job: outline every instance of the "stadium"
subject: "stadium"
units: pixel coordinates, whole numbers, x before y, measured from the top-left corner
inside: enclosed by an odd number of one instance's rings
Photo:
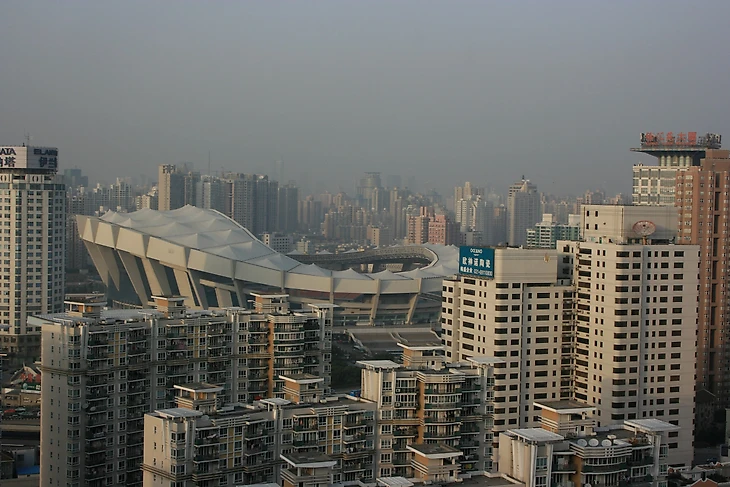
[[[393,247],[341,254],[319,255],[285,255],[272,250],[241,225],[217,211],[187,206],[172,211],[141,210],[131,213],[108,212],[100,217],[77,215],[79,234],[108,290],[111,299],[131,305],[147,306],[153,295],[183,295],[189,307],[204,308],[246,306],[251,293],[287,293],[292,303],[305,307],[310,304],[335,304],[334,325],[405,325],[437,323],[441,309],[442,278],[458,274],[458,247],[427,245]]]

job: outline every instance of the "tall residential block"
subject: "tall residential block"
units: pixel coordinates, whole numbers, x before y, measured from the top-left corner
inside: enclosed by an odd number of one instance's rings
[[[527,237],[526,248],[540,248],[555,249],[558,240],[579,240],[581,234],[580,215],[576,215],[572,214],[568,216],[568,223],[566,224],[556,222],[552,214],[543,214],[543,220],[537,223],[534,227],[527,230]]]
[[[567,399],[571,397],[571,377],[574,289],[568,275],[561,279],[558,272],[558,259],[556,250],[530,250],[511,248],[496,249],[493,263],[494,279],[489,280],[464,276],[455,280],[444,280],[442,299],[442,340],[445,347],[447,360],[458,362],[481,356],[491,356],[503,361],[495,365],[494,378],[494,448],[492,460],[496,465],[499,461],[497,438],[499,432],[512,428],[539,427],[539,414],[533,406],[533,401]]]
[[[509,245],[517,247],[527,244],[527,230],[540,221],[541,211],[541,203],[540,196],[535,185],[528,180],[523,179],[510,186],[508,194],[507,215],[508,222],[507,235]]]
[[[559,241],[556,250],[494,249],[493,279],[465,275],[444,282],[442,322],[442,338],[449,360],[461,361],[475,355],[492,355],[505,361],[495,372],[495,429],[536,427],[540,420],[531,403],[536,400],[575,400],[594,408],[597,426],[604,427],[626,420],[659,419],[680,427],[668,433],[669,464],[682,464],[693,455],[695,361],[697,316],[699,247],[672,245],[677,220],[669,221],[673,209],[657,207],[647,213],[658,217],[656,226],[644,218],[639,207],[583,206],[584,241],[577,242]]]
[[[62,176],[57,175],[58,165],[58,149],[50,147],[10,146],[0,146],[0,198],[5,208],[5,213],[1,223],[3,239],[3,258],[0,270],[2,297],[0,301],[0,349],[8,353],[7,361],[19,360],[32,361],[40,356],[40,330],[27,324],[27,316],[62,311],[65,281],[66,213],[65,187]]]
[[[212,312],[187,310],[182,297],[155,296],[155,309],[103,310],[103,295],[71,296],[66,305],[66,312],[30,318],[30,323],[42,329],[42,369],[44,376],[44,392],[42,396],[41,440],[44,446],[41,455],[41,485],[97,486],[112,485],[142,485],[143,416],[150,411],[174,406],[175,386],[203,381],[219,389],[218,396],[222,402],[248,404],[264,398],[286,398],[292,388],[284,377],[306,375],[316,377],[319,389],[326,393],[330,388],[331,307],[316,307],[310,312],[291,312],[285,295],[254,295],[253,309],[234,308]]]
[[[162,211],[167,211],[184,206],[185,196],[185,190],[184,177],[177,169],[175,165],[169,164],[163,164],[158,167],[158,208]]]
[[[718,400],[717,408],[724,408],[730,406],[730,345],[728,341],[730,314],[727,304],[730,294],[730,267],[727,260],[730,249],[730,236],[728,232],[730,221],[730,200],[728,193],[730,186],[730,150],[708,150],[697,166],[690,167],[677,176],[676,205],[679,212],[678,243],[700,246],[699,287],[699,317],[697,377],[698,387],[714,394]]]

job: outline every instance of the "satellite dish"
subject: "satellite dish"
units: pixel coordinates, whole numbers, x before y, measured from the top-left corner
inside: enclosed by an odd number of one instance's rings
[[[584,447],[588,445],[587,441],[584,439],[579,439],[577,442],[578,445],[582,447]]]
[[[594,447],[598,446],[599,445],[599,441],[596,439],[594,438],[589,440],[589,446]]]
[[[606,439],[601,442],[601,445],[605,447],[609,447],[612,446],[612,441],[607,439]]]
[[[81,406],[83,410],[85,410],[89,408],[89,404],[87,403],[83,403],[85,404],[81,404],[83,405]]]
[[[656,225],[650,221],[646,220],[637,221],[633,226],[632,229],[636,234],[644,238],[652,234],[656,231]]]

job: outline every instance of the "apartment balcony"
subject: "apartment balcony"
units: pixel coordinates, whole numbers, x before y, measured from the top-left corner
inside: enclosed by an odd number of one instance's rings
[[[617,463],[619,464],[603,465],[597,465],[583,464],[581,468],[583,473],[600,474],[605,474],[625,472],[628,467],[628,463]]]
[[[86,453],[85,464],[86,467],[93,467],[105,465],[107,460],[106,450],[99,450],[101,451],[89,452]]]
[[[475,448],[479,446],[480,442],[477,440],[470,438],[467,439],[463,437],[459,443],[459,446],[463,448]]]
[[[425,387],[425,395],[454,395],[459,394],[463,391],[461,387],[455,387],[452,389],[445,389],[430,387]]]
[[[460,432],[455,430],[450,431],[428,431],[424,433],[423,437],[426,439],[456,439],[460,437]]]
[[[400,427],[402,428],[395,427],[397,428],[393,428],[393,435],[396,437],[412,437],[417,436],[417,432],[418,433],[416,428],[406,428]]]
[[[424,418],[424,424],[458,424],[461,420],[461,416],[428,416]]]
[[[210,480],[218,479],[224,471],[210,463],[204,463],[200,464],[197,464],[197,468],[194,468],[192,475],[192,481],[200,483]]]
[[[347,444],[363,442],[366,440],[366,436],[363,432],[358,434],[352,435],[344,435],[343,438],[343,442]]]
[[[89,336],[88,345],[90,347],[96,347],[107,346],[108,342],[107,334],[100,335],[96,334],[92,334]]]
[[[195,438],[194,443],[196,447],[208,446],[213,445],[217,445],[220,443],[220,439],[218,435],[211,435],[204,437],[199,437]]]
[[[314,431],[318,430],[318,423],[316,419],[313,421],[297,421],[293,426],[293,430],[296,432]]]
[[[146,344],[136,344],[134,345],[129,345],[127,349],[127,352],[128,356],[132,356],[141,355],[145,354],[147,352],[147,348]]]
[[[102,360],[107,360],[108,356],[106,349],[92,349],[87,352],[86,359],[90,362],[94,362]]]
[[[556,461],[553,461],[551,469],[553,473],[576,473],[577,468],[574,462],[568,457],[556,457]]]
[[[425,409],[448,410],[459,409],[459,403],[455,401],[454,402],[432,403],[425,403]]]
[[[105,468],[100,468],[86,468],[85,473],[85,478],[86,482],[92,482],[96,480],[104,479],[107,473]]]

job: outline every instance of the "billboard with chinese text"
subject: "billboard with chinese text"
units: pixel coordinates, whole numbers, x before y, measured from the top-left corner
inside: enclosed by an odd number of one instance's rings
[[[12,146],[0,146],[0,169],[28,169],[57,170],[58,166],[58,149],[50,147]]]
[[[459,274],[490,279],[494,277],[494,249],[490,248],[467,246],[461,246],[459,254]]]

